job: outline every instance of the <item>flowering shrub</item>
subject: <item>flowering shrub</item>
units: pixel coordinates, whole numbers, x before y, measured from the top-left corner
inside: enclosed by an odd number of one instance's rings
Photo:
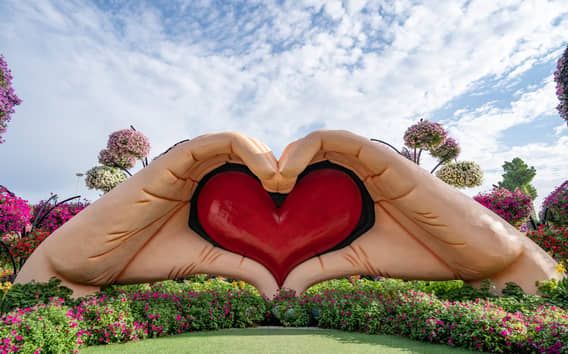
[[[86,201],[81,202],[70,202],[61,204],[54,208],[36,227],[51,233],[62,225],[90,204]],[[38,204],[34,205],[32,214],[35,220],[38,213],[46,209],[51,209],[51,205],[46,201],[40,201]]]
[[[114,188],[119,184],[127,180],[127,175],[119,169],[114,167],[104,166],[95,166],[86,172],[86,176],[85,183],[89,189],[98,189],[104,191],[105,193],[108,192]]]
[[[107,145],[107,149],[111,152],[119,156],[130,155],[137,159],[141,159],[147,156],[150,150],[150,146],[148,138],[141,133],[133,129],[124,129],[112,133],[109,137]]]
[[[542,206],[541,216],[544,216],[545,211],[547,213],[546,218],[549,223],[559,226],[568,225],[568,179],[558,187],[550,194],[544,199]]]
[[[459,188],[466,188],[480,186],[483,180],[483,173],[479,165],[472,161],[460,161],[458,162],[452,162],[444,165],[436,172],[436,176],[446,183]]]
[[[5,189],[0,189],[0,236],[9,232],[22,232],[25,228],[30,226],[31,208],[26,200],[23,199],[12,194]]]
[[[16,95],[12,86],[12,75],[3,56],[0,55],[0,144],[4,142],[2,134],[6,132],[7,124],[11,119],[11,114],[14,113],[14,107],[20,104],[21,100]]]
[[[441,292],[446,282],[406,282],[388,279],[379,281],[357,280],[353,281],[337,280],[314,286],[299,298],[292,292],[284,290],[271,301],[267,302],[256,293],[239,289],[230,283],[220,280],[200,282],[201,286],[224,290],[193,291],[194,283],[169,281],[153,285],[115,286],[95,296],[82,299],[74,304],[55,297],[49,303],[14,310],[0,317],[0,336],[10,339],[0,343],[2,352],[33,352],[40,347],[43,352],[72,352],[81,346],[120,342],[192,331],[254,325],[270,318],[272,313],[277,312],[281,324],[292,326],[304,326],[309,323],[328,328],[405,336],[413,339],[457,346],[480,351],[514,353],[530,353],[534,352],[561,353],[568,350],[568,313],[565,309],[547,304],[541,297],[518,294],[509,297],[456,301],[441,300],[438,296],[414,289],[433,285]],[[568,289],[560,281],[548,286],[550,297],[565,296],[556,289]],[[457,289],[463,282],[451,281],[448,288]]]
[[[121,154],[109,149],[102,149],[99,154],[98,161],[103,165],[114,167],[121,167],[127,169],[134,167],[136,162],[136,158],[129,154]]]
[[[68,316],[68,309],[60,299],[54,299],[49,305],[40,305],[16,310],[0,317],[0,352],[5,353],[70,353],[77,352],[77,335],[78,333],[77,322]]]
[[[310,315],[307,309],[305,302],[301,299],[297,297],[295,292],[290,290],[282,290],[271,300],[271,313],[283,326],[307,326],[310,321]]]
[[[540,225],[536,230],[532,230],[527,233],[527,236],[533,240],[537,244],[546,251],[554,258],[558,261],[563,261],[568,260],[568,226],[559,227]]]
[[[430,150],[430,154],[434,157],[442,161],[448,161],[457,158],[461,151],[460,147],[456,140],[450,137],[448,137],[442,144]]]
[[[556,93],[559,100],[559,104],[557,107],[560,117],[564,119],[568,124],[568,45],[563,54],[559,59],[557,63],[557,68],[554,74],[554,79],[556,83]]]
[[[518,189],[512,192],[504,188],[495,188],[491,191],[486,193],[479,194],[473,198],[478,202],[494,212],[514,226],[519,227],[524,220],[529,216],[532,208],[532,203],[530,197],[526,195],[519,190]]]
[[[409,127],[404,134],[404,144],[410,148],[430,150],[442,144],[446,138],[447,134],[445,130],[440,124],[421,119],[419,122]]]

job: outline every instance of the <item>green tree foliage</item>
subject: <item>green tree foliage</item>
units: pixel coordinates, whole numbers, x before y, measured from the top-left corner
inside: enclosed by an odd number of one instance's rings
[[[511,161],[506,161],[502,166],[505,172],[502,176],[504,181],[499,182],[499,187],[505,188],[513,192],[517,187],[524,193],[529,196],[534,200],[536,198],[537,194],[535,187],[530,184],[536,174],[536,170],[533,166],[529,166],[520,158],[516,157]]]

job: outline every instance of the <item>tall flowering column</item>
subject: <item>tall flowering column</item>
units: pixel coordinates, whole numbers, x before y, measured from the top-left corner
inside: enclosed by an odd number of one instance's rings
[[[131,129],[125,129],[114,132],[109,136],[106,148],[100,151],[98,159],[102,166],[96,166],[87,171],[85,182],[88,188],[101,190],[106,193],[131,176],[129,169],[135,166],[137,160],[141,161],[144,168],[148,164],[147,157],[150,150],[150,144],[148,139],[145,135],[131,127]]]
[[[568,126],[568,45],[563,54],[559,59],[557,63],[557,68],[554,74],[554,79],[556,83],[556,93],[559,100],[559,103],[557,107],[558,112],[561,118],[565,120]]]
[[[6,132],[8,123],[11,119],[11,114],[14,113],[14,107],[20,104],[21,100],[16,95],[12,86],[12,75],[3,56],[0,54],[0,144],[4,142],[2,135]]]

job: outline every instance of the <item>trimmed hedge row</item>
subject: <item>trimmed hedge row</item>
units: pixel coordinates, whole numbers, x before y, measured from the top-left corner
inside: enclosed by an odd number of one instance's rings
[[[263,323],[280,324],[286,326],[305,326],[309,325],[375,334],[395,334],[418,340],[451,345],[482,351],[513,353],[568,353],[568,311],[548,303],[547,298],[525,295],[511,285],[509,296],[494,298],[487,287],[474,291],[459,282],[406,282],[394,280],[369,281],[361,280],[350,282],[343,280],[327,282],[313,287],[299,298],[293,292],[284,290],[269,302],[248,285],[216,280],[202,282],[164,282],[152,285],[110,287],[97,295],[74,301],[69,299],[53,298],[45,304],[12,310],[0,317],[0,352],[11,353],[56,353],[77,351],[80,346],[115,343],[176,334],[191,331],[237,327],[248,327]],[[16,286],[5,296],[3,307],[13,307],[13,299],[29,304],[22,294],[32,287],[41,287],[65,295],[53,280],[48,284],[36,284]],[[457,293],[465,298],[477,296],[483,298],[457,301],[440,299],[458,297]],[[554,291],[567,285],[563,283],[557,286]],[[38,302],[44,301],[45,295]]]

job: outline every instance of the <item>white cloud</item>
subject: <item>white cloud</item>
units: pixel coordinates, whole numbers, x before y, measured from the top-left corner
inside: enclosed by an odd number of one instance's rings
[[[290,141],[317,127],[348,129],[367,136],[379,137],[400,146],[403,130],[421,114],[427,115],[488,77],[500,78],[504,84],[558,51],[568,31],[567,10],[561,1],[458,2],[415,5],[405,0],[387,4],[360,1],[336,2],[314,1],[252,4],[250,9],[237,9],[226,4],[221,10],[206,2],[171,3],[170,18],[155,7],[134,2],[107,12],[83,2],[20,2],[16,0],[0,3],[0,43],[13,72],[17,92],[24,100],[8,130],[7,143],[0,147],[0,158],[3,162],[2,182],[28,198],[36,201],[51,191],[67,196],[76,190],[75,172],[85,170],[96,163],[96,157],[110,132],[133,124],[150,137],[156,155],[178,140],[211,131],[236,130],[258,137],[279,152]],[[543,89],[526,93],[510,108],[520,116],[488,106],[462,113],[456,127],[463,126],[470,133],[459,136],[467,156],[468,145],[489,152],[505,128],[532,121],[553,103],[549,82]],[[488,123],[495,128],[485,135]],[[559,172],[546,170],[553,178]],[[488,169],[496,164],[487,162]]]

